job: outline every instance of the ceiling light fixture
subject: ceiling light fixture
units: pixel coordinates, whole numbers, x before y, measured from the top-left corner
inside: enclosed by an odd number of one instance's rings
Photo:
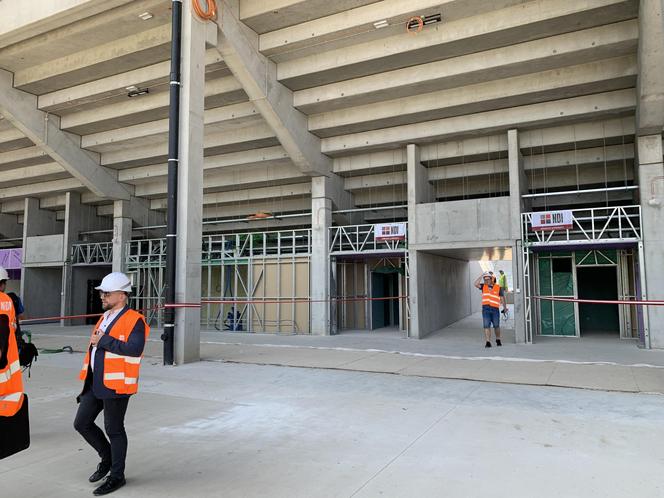
[[[140,88],[134,85],[125,88],[128,91],[127,96],[131,98],[132,97],[141,96],[139,95],[149,94],[149,88]]]
[[[152,18],[153,18],[153,14],[149,12],[146,11],[138,15],[139,18],[144,21],[148,20]]]
[[[373,26],[377,29],[383,28],[389,26],[389,25],[388,21],[384,19],[384,20],[377,21],[373,23]]]

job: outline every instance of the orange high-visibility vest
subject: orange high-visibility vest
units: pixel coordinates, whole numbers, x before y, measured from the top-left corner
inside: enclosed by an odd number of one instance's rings
[[[142,357],[125,356],[112,353],[104,350],[104,372],[103,385],[119,394],[133,394],[137,392],[140,365]],[[128,309],[118,318],[107,333],[112,337],[123,342],[127,342],[138,320],[142,320],[145,328],[145,340],[147,341],[150,329],[142,315],[136,311]],[[88,350],[79,377],[82,381],[86,380],[90,359],[90,346]],[[101,324],[103,320],[103,315],[92,330],[92,335]]]
[[[20,410],[24,398],[23,393],[22,376],[15,334],[16,326],[16,319],[15,312],[12,300],[7,294],[0,292],[0,314],[8,315],[9,321],[9,336],[6,367],[0,370],[0,416],[13,416]]]
[[[500,308],[500,286],[495,283],[491,289],[485,283],[482,288],[482,305],[490,306],[496,308]]]

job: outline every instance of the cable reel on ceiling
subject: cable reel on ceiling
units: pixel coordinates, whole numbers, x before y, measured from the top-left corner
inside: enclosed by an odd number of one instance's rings
[[[208,21],[213,20],[217,18],[217,8],[215,0],[205,0],[206,7],[205,8],[201,6],[201,0],[192,0],[192,5],[193,9],[196,14],[201,20]]]

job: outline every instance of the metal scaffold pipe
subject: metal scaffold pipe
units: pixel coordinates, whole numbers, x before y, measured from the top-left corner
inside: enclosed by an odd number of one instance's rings
[[[181,71],[181,28],[182,6],[181,0],[172,0],[172,22],[169,121],[168,169],[166,254],[166,274],[165,301],[167,305],[175,305],[176,255],[177,217],[177,198],[179,155],[179,130]],[[163,341],[163,365],[172,365],[174,361],[175,309],[168,306],[165,311],[164,331],[161,337]]]

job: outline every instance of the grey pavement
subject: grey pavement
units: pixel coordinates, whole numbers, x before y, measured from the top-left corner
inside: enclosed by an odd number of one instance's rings
[[[663,396],[513,385],[338,370],[268,366],[207,361],[176,367],[163,367],[157,359],[144,360],[139,394],[131,399],[127,419],[129,442],[127,485],[112,496],[121,497],[447,497],[586,497],[664,496],[664,446],[664,400]],[[32,448],[0,462],[3,496],[68,498],[90,496],[94,487],[86,479],[96,466],[96,456],[71,426],[76,408],[74,397],[80,388],[77,373],[83,358],[81,353],[42,354],[25,386],[31,400]]]
[[[550,338],[528,345],[515,345],[510,329],[505,331],[504,347],[485,349],[477,317],[473,316],[423,340],[405,339],[399,331],[363,332],[348,332],[334,337],[323,337],[304,335],[291,336],[209,331],[201,333],[201,357],[207,360],[243,363],[390,373],[406,376],[434,377],[504,383],[566,387],[614,391],[664,393],[664,350],[640,350],[634,341],[596,336],[582,339]],[[69,344],[75,351],[85,351],[91,327],[61,327],[57,325],[39,325],[30,327],[39,348],[56,349]],[[159,358],[163,352],[158,330],[153,330],[146,352],[147,356]]]

